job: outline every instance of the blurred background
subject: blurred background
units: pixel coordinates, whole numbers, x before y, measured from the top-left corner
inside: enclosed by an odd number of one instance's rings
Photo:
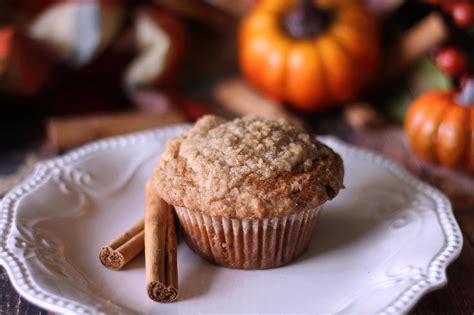
[[[369,148],[399,162],[415,175],[439,188],[450,197],[464,231],[474,244],[474,177],[474,82],[472,78],[474,50],[474,2],[465,0],[406,0],[157,0],[153,1],[109,0],[1,0],[0,5],[0,196],[32,172],[36,162],[57,155],[94,140],[140,130],[193,121],[208,113],[231,117],[250,114],[271,118],[285,118],[317,134],[331,134],[351,143]],[[460,272],[454,289],[469,285],[469,279]],[[4,278],[0,292],[11,285]],[[12,304],[15,298],[7,294],[6,301]],[[429,309],[426,303],[419,307]]]
[[[194,121],[204,114],[212,113],[228,117],[251,114],[272,118],[286,118],[317,134],[332,134],[347,141],[374,149],[402,163],[414,173],[445,191],[457,206],[472,207],[472,173],[474,169],[473,116],[474,85],[471,77],[473,50],[474,4],[468,1],[328,0],[239,0],[172,0],[142,1],[110,0],[99,1],[23,0],[5,0],[0,3],[0,188],[3,193],[30,170],[34,163],[100,138],[171,124]]]

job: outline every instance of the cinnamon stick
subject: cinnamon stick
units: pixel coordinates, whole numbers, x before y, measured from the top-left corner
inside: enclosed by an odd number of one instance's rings
[[[48,140],[55,149],[69,149],[97,139],[113,136],[130,132],[179,123],[185,122],[186,120],[183,114],[176,110],[170,109],[164,112],[151,113],[147,112],[126,112],[107,114],[98,114],[65,118],[53,118],[49,120],[47,128],[48,136]]]
[[[411,65],[428,53],[431,48],[447,39],[449,31],[443,20],[442,16],[439,13],[433,12],[407,31],[401,38],[395,48],[391,50],[391,53],[388,58],[385,73],[385,79],[391,79],[398,76],[400,74]]]
[[[147,182],[146,187],[145,233],[145,253],[146,275],[146,287],[148,295],[152,300],[161,303],[174,302],[178,296],[178,278],[176,242],[176,234],[174,222],[174,213],[173,208],[161,199],[154,193],[150,182]]]
[[[244,80],[237,78],[232,78],[223,81],[217,84],[214,89],[213,94],[216,100],[225,108],[234,114],[243,115],[256,115],[264,118],[273,119],[283,118],[297,125],[302,126],[303,122],[297,117],[288,112],[282,105],[267,98],[260,94],[246,83]]]
[[[99,258],[102,264],[106,267],[113,270],[120,270],[131,260],[141,252],[144,250],[144,220],[142,219],[125,232],[120,235],[109,244],[102,247],[99,254]]]

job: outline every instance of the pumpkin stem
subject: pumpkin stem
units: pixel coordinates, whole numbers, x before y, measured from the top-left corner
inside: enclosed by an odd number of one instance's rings
[[[470,77],[464,84],[460,92],[460,93],[457,94],[455,98],[456,102],[465,106],[474,106],[474,79]]]
[[[322,9],[313,4],[313,0],[299,0],[298,5],[283,18],[284,29],[294,38],[301,39],[311,38],[315,37],[326,29],[330,20],[330,12]]]

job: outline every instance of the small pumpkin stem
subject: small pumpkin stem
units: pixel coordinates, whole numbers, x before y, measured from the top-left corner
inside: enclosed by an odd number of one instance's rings
[[[297,6],[284,17],[283,20],[284,27],[289,34],[293,37],[299,39],[311,38],[315,37],[326,29],[330,20],[330,15],[327,10],[323,10],[315,5],[314,6],[313,0],[299,0]]]
[[[474,79],[470,77],[464,84],[460,92],[460,93],[457,94],[455,98],[456,102],[465,106],[474,106]]]

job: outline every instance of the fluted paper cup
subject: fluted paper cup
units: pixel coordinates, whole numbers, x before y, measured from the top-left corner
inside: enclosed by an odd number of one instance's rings
[[[228,268],[249,269],[266,269],[285,265],[300,256],[307,249],[320,214],[322,206],[277,218],[255,219],[229,219],[222,217],[205,215],[198,211],[193,211],[183,207],[175,207],[178,218],[184,231],[187,244],[198,254],[211,262]]]

